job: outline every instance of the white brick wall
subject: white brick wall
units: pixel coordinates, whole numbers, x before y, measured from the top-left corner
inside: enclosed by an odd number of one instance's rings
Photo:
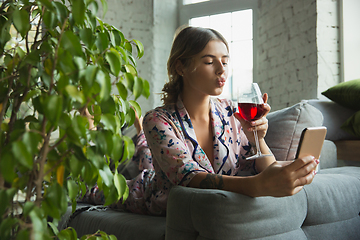
[[[339,41],[340,37],[339,28],[339,20],[338,2],[335,0],[317,0],[317,10],[318,14],[317,23],[317,43],[318,71],[318,94],[319,98],[326,98],[320,94],[330,87],[335,85],[341,81],[340,72],[340,46]]]
[[[322,98],[321,92],[339,82],[339,57],[337,0],[258,0],[257,14],[258,18],[257,31],[253,34],[257,34],[257,70],[254,74],[254,80],[259,83],[263,91],[269,93],[269,102],[274,110],[293,105],[303,99]],[[167,79],[166,64],[178,19],[177,6],[177,1],[173,0],[108,0],[109,9],[104,20],[122,30],[125,37],[138,39],[144,44],[145,54],[138,62],[139,75],[151,82],[151,95],[149,99],[139,99],[144,112],[161,104],[159,92]]]
[[[104,21],[116,27],[121,30],[127,39],[137,39],[144,45],[145,53],[143,57],[137,61],[139,75],[143,78],[149,80],[151,94],[148,100],[142,97],[138,99],[144,113],[149,110],[161,104],[160,98],[159,94],[167,78],[166,63],[170,50],[174,32],[177,26],[177,1],[171,0],[108,0],[108,10],[105,16]]]
[[[332,0],[259,0],[258,17],[258,39],[257,52],[258,56],[257,71],[255,74],[255,79],[259,84],[263,91],[269,93],[269,102],[274,110],[290,106],[304,99],[323,98],[320,93],[339,82],[338,29],[337,6],[337,2]]]

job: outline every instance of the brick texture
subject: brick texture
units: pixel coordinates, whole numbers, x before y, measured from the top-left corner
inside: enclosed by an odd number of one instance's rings
[[[340,67],[339,60],[339,39],[338,4],[336,0],[258,0],[257,17],[258,15],[257,29],[254,33],[257,40],[255,48],[257,52],[257,61],[254,74],[254,81],[258,82],[263,92],[267,92],[269,96],[269,102],[274,110],[290,106],[303,99],[324,98],[320,93],[340,81],[339,72]],[[145,54],[143,58],[138,61],[139,74],[150,82],[151,88],[151,95],[149,99],[140,98],[139,100],[144,112],[161,104],[159,93],[167,78],[166,65],[174,33],[178,23],[177,1],[171,0],[108,0],[109,9],[104,20],[120,29],[128,39],[138,39],[144,44]]]
[[[338,33],[337,2],[332,0],[259,0],[258,11],[257,35],[258,39],[257,44],[257,61],[256,66],[255,79],[259,84],[263,91],[269,93],[269,102],[274,110],[290,106],[298,102],[303,99],[324,98],[320,93],[329,87],[339,82],[339,70]]]

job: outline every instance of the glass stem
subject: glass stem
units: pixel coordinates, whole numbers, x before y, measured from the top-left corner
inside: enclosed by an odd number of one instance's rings
[[[261,154],[259,143],[257,131],[256,125],[255,128],[253,132],[254,132],[255,142],[257,151],[256,155],[258,156],[262,155]]]

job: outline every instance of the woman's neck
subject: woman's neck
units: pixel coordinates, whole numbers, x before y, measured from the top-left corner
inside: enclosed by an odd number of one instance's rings
[[[209,100],[210,102],[210,97],[209,95],[205,96],[201,96],[193,94],[186,94],[182,93],[181,96],[184,105],[188,113],[190,118],[192,121],[197,120],[201,120],[206,119],[209,117],[210,105]]]

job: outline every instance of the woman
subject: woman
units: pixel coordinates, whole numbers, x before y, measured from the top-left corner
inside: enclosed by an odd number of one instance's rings
[[[169,81],[163,88],[163,106],[148,112],[145,116],[143,122],[144,133],[151,152],[151,158],[154,169],[145,170],[135,179],[128,182],[130,192],[129,197],[125,202],[125,208],[134,212],[156,215],[164,215],[166,211],[167,198],[172,187],[176,185],[199,188],[215,188],[243,194],[253,197],[264,196],[286,196],[295,194],[300,191],[305,184],[311,183],[315,174],[315,169],[319,161],[310,156],[290,162],[277,162],[267,146],[264,139],[268,127],[266,114],[270,111],[270,107],[267,103],[267,94],[263,95],[266,112],[265,117],[250,123],[240,118],[231,102],[227,100],[212,99],[211,97],[221,94],[228,75],[229,52],[226,40],[216,30],[200,28],[188,27],[179,32],[174,41],[168,62],[168,69]],[[254,160],[248,161],[244,159],[254,151],[254,140],[253,129],[257,126],[261,152],[271,155]],[[254,173],[249,176],[240,176],[242,171]],[[115,207],[124,208],[120,201]]]

